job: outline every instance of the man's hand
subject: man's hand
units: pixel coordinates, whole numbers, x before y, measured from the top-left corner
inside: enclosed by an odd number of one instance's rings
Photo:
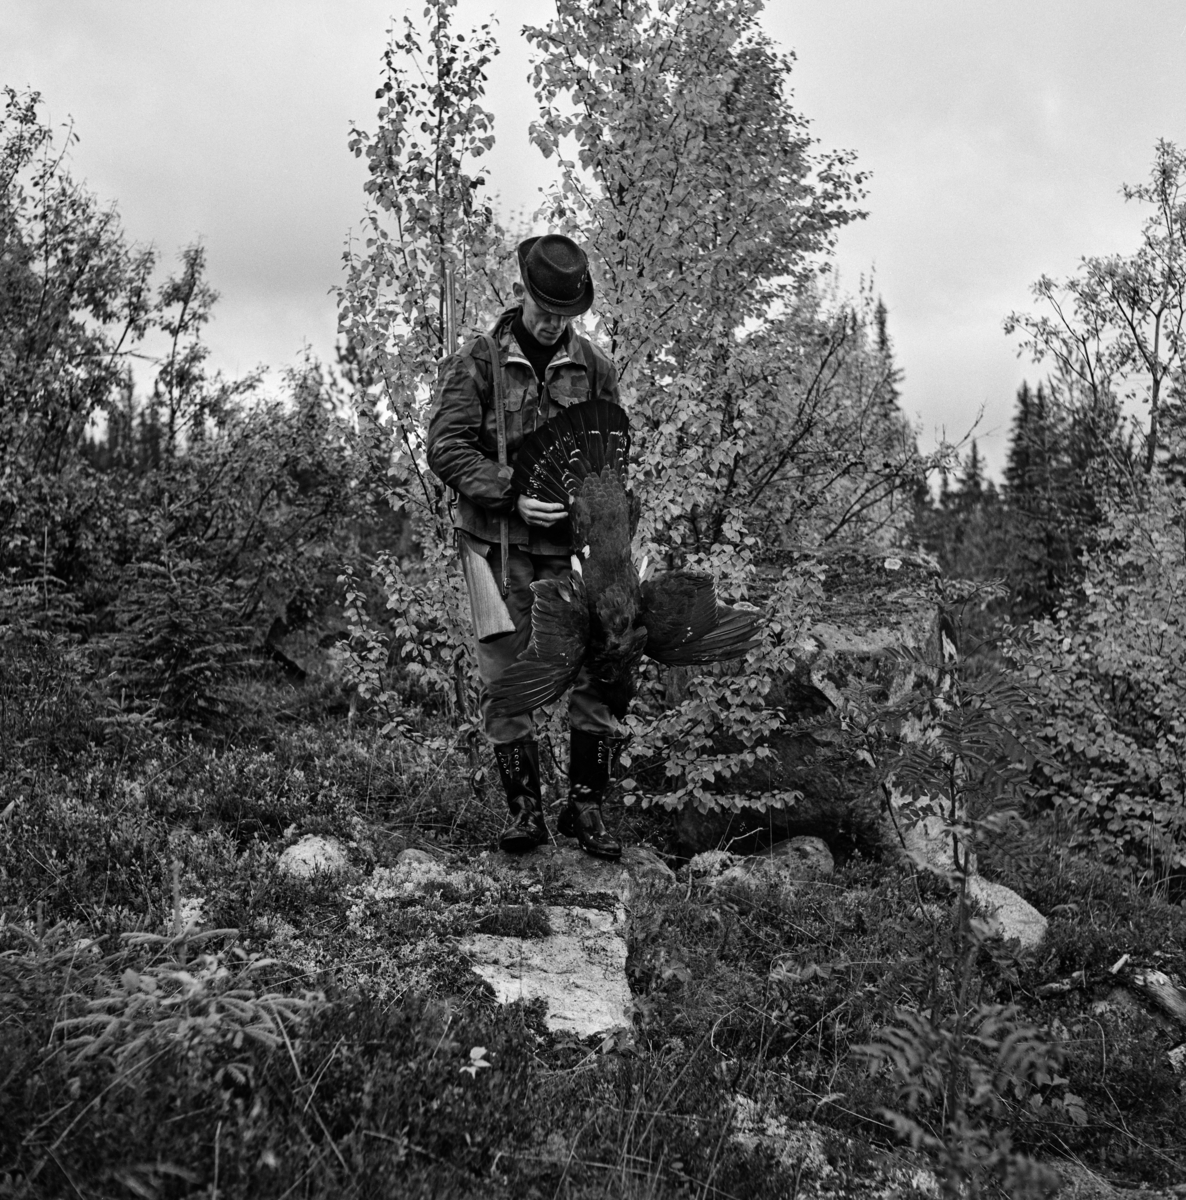
[[[527,525],[545,528],[550,527],[565,519],[567,513],[564,505],[557,503],[538,500],[521,494],[516,500],[516,510]]]

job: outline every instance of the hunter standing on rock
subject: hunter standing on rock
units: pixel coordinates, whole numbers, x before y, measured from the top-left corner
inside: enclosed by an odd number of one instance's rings
[[[595,293],[585,253],[566,236],[547,235],[526,240],[518,248],[521,281],[514,284],[516,304],[501,315],[489,334],[475,338],[442,363],[428,431],[428,463],[437,476],[456,493],[453,514],[475,621],[484,728],[495,754],[512,819],[499,841],[502,849],[520,853],[548,841],[532,712],[502,717],[491,712],[489,690],[530,644],[533,581],[565,578],[571,567],[571,528],[564,506],[514,494],[511,465],[524,438],[565,409],[589,399],[620,404],[616,368],[603,352],[571,328],[570,320],[590,309]],[[609,778],[616,723],[595,680],[583,669],[569,697],[570,738],[569,798],[560,829],[574,832],[586,852],[611,859],[621,856],[621,845],[604,826],[601,808]]]

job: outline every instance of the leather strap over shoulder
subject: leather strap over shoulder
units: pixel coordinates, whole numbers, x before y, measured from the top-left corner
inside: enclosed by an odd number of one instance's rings
[[[508,468],[504,382],[497,343],[492,333],[484,333],[484,338],[490,352],[492,385],[496,422],[498,461],[501,475],[505,475]],[[500,518],[501,582],[501,594],[506,597],[508,584],[509,534],[509,518],[504,514]]]

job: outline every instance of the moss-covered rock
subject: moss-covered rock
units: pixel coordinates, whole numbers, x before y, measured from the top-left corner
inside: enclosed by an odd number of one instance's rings
[[[917,683],[916,659],[937,664],[943,659],[942,581],[936,564],[928,556],[890,552],[875,546],[847,545],[783,553],[762,567],[767,587],[790,565],[817,580],[818,615],[789,671],[774,679],[767,703],[783,711],[785,727],[769,739],[770,754],[727,782],[731,792],[781,793],[782,808],[705,813],[690,807],[677,814],[672,851],[682,858],[719,846],[749,854],[792,836],[821,836],[841,862],[855,851],[876,857],[888,837],[880,816],[882,797],[871,768],[857,756],[837,717],[847,698],[859,693],[868,705],[899,703]],[[753,597],[760,603],[765,593],[760,584]],[[740,749],[723,741],[721,751]]]

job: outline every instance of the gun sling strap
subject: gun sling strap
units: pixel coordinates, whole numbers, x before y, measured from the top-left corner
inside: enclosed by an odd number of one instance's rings
[[[498,460],[501,477],[508,477],[508,470],[504,384],[497,344],[492,334],[486,332],[484,336],[490,353],[497,436]],[[500,516],[501,586],[501,594],[505,598],[508,586],[509,530],[509,518],[505,514]]]

